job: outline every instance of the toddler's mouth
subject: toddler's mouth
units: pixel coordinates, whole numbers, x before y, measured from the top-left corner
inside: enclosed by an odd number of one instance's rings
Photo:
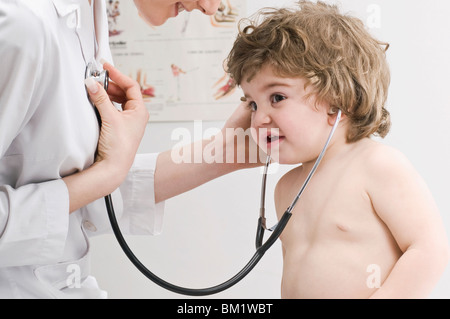
[[[269,133],[266,137],[266,144],[268,148],[272,147],[279,144],[280,143],[284,140],[284,136],[276,135],[278,134],[273,134]]]
[[[279,136],[269,135],[271,136],[267,136],[267,143],[269,143],[279,140],[280,138]]]

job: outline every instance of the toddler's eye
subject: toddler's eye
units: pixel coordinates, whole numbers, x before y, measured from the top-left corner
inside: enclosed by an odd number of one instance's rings
[[[280,102],[286,99],[287,98],[282,95],[278,94],[274,94],[271,98],[271,102],[275,104],[276,103]]]

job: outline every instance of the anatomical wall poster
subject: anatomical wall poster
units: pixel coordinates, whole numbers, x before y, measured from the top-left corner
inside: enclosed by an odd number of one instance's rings
[[[217,13],[212,16],[205,16],[197,10],[190,12],[181,12],[178,17],[169,19],[164,25],[156,27],[148,24],[140,18],[132,1],[107,1],[109,23],[110,43],[115,65],[120,71],[136,80],[140,84],[145,103],[150,113],[150,121],[226,120],[238,105],[241,94],[224,70],[224,62],[234,41],[238,31],[238,23],[246,14],[246,0],[222,0]]]

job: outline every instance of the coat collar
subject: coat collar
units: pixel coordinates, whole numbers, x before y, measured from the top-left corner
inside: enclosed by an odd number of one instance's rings
[[[62,17],[66,16],[71,13],[78,10],[79,6],[80,0],[52,0],[53,3],[59,16]],[[86,0],[81,0],[84,1],[88,1]]]
[[[93,0],[94,8],[95,31],[98,44],[98,50],[96,56],[97,60],[103,59],[111,63],[112,63],[112,57],[109,48],[108,25],[107,21],[106,8],[104,0]],[[52,0],[57,13],[60,18],[65,17],[75,12],[77,15],[77,22],[80,18],[80,5],[81,1],[88,1],[86,0]]]

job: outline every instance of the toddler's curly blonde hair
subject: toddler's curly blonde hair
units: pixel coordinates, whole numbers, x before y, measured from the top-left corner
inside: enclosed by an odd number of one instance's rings
[[[341,109],[350,122],[347,138],[347,142],[354,142],[374,134],[385,137],[389,131],[391,125],[389,112],[385,108],[390,80],[390,73],[385,54],[389,45],[373,38],[365,28],[363,22],[357,18],[339,13],[338,7],[321,2],[299,1],[298,8],[262,9],[253,20],[247,19],[241,21],[237,38],[226,62],[226,70],[239,86],[243,80],[250,81],[263,65],[270,64],[278,75],[284,77],[303,77],[307,80],[318,100],[327,102],[332,107]]]

